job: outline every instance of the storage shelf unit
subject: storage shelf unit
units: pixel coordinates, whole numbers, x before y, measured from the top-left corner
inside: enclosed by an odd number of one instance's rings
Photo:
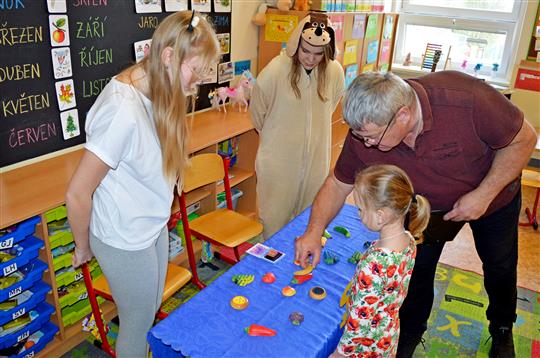
[[[45,247],[39,251],[39,259],[46,264],[46,269],[40,277],[51,289],[45,299],[54,309],[50,321],[59,329],[54,339],[37,356],[60,356],[74,347],[87,337],[88,333],[82,331],[80,320],[68,326],[63,325],[61,311],[61,304],[57,291],[58,287],[55,275],[54,261],[51,251],[54,247],[66,244],[71,238],[61,238],[50,241],[47,223],[59,219],[49,210],[61,207],[64,203],[66,190],[71,177],[76,169],[84,151],[80,149],[69,153],[12,170],[0,174],[0,229],[16,224],[37,215],[38,217],[34,235],[43,241]],[[189,152],[193,154],[202,153],[217,153],[218,143],[236,136],[240,145],[236,164],[231,171],[235,176],[231,184],[238,187],[244,194],[238,201],[238,211],[257,217],[255,188],[256,182],[254,164],[258,143],[258,135],[252,125],[248,114],[231,109],[226,113],[214,111],[201,112],[188,117],[191,130],[190,135]],[[222,190],[216,185],[210,185],[188,195],[188,204],[200,203],[199,213],[209,212],[217,206],[216,194]],[[116,315],[116,309],[113,303],[107,301],[100,305],[108,321]],[[171,262],[189,268],[185,252],[176,256]],[[200,241],[195,240],[196,255],[200,255],[201,248]],[[172,212],[178,211],[178,206],[173,204]]]

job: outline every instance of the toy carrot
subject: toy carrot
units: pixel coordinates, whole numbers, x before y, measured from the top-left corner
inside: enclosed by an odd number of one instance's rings
[[[250,326],[245,328],[245,331],[248,335],[253,336],[274,336],[278,333],[274,330],[261,325],[255,324],[251,324]]]

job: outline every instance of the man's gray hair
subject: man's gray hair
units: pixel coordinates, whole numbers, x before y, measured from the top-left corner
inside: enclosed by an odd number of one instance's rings
[[[343,103],[343,116],[348,125],[354,130],[362,130],[367,123],[371,123],[381,126],[387,125],[400,108],[404,106],[414,106],[416,96],[412,87],[396,75],[390,72],[385,73],[377,72],[368,72],[359,75],[350,85],[345,95]]]

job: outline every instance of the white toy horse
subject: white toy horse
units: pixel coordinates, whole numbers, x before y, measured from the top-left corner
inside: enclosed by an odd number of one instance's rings
[[[220,87],[208,93],[208,97],[213,108],[217,108],[219,112],[222,106],[225,113],[227,112],[225,105],[226,100],[228,97],[233,108],[235,104],[238,104],[239,111],[242,111],[242,103],[244,106],[244,112],[247,112],[248,106],[249,105],[248,100],[255,80],[250,71],[246,69],[243,73],[236,87]]]

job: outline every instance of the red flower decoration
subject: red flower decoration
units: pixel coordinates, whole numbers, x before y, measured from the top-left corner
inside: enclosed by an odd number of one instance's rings
[[[367,296],[363,299],[369,304],[372,305],[374,303],[378,301],[378,297],[374,296]]]
[[[377,347],[383,350],[387,350],[390,347],[391,343],[391,337],[389,336],[388,336],[381,338],[377,343]]]
[[[372,318],[371,322],[371,326],[372,328],[376,328],[379,324],[382,318],[382,316],[378,313]]]
[[[402,261],[399,267],[398,272],[400,276],[402,276],[404,271],[407,264],[407,261]]]
[[[358,320],[355,319],[349,316],[347,324],[349,330],[352,331],[357,331],[359,328],[359,324]]]
[[[376,262],[371,262],[370,264],[370,268],[372,273],[380,277],[382,266],[383,265]]]
[[[353,353],[355,348],[354,346],[346,346],[342,347],[342,349],[343,353],[348,354]]]
[[[386,292],[390,294],[394,292],[398,287],[399,286],[397,281],[393,281],[393,282],[387,285],[385,289]]]
[[[389,278],[393,277],[395,272],[397,268],[397,266],[393,264],[391,265],[387,268],[387,277]]]
[[[366,289],[370,288],[372,284],[372,280],[371,276],[365,274],[362,271],[358,277],[359,287],[362,289]]]
[[[375,340],[370,338],[364,337],[355,337],[357,338],[353,338],[351,341],[356,344],[360,344],[364,346],[371,346],[375,341]]]
[[[370,307],[361,306],[363,307],[357,307],[357,316],[363,319],[368,319],[373,315],[374,311],[374,309]]]

